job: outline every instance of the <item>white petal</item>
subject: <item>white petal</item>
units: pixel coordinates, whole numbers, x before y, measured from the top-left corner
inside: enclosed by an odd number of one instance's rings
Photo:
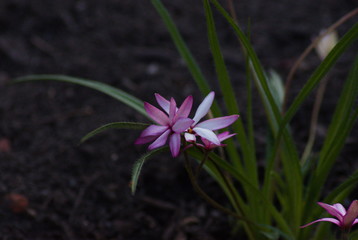
[[[196,142],[196,138],[194,134],[189,133],[185,133],[184,136],[186,141],[189,142]]]
[[[199,124],[196,125],[197,127],[209,129],[215,131],[213,130],[218,130],[227,127],[233,123],[238,119],[239,115],[230,115],[232,116],[227,116],[210,119],[199,123]]]
[[[342,215],[342,216],[346,215],[346,210],[342,204],[338,203],[334,204],[332,206],[339,211]]]
[[[207,139],[208,140],[213,143],[217,145],[220,145],[220,141],[214,132],[210,130],[202,128],[198,128],[196,126],[193,130],[200,136]]]
[[[333,205],[325,204],[327,203],[318,202],[318,206],[319,205],[324,208],[327,212],[333,216],[334,216],[341,222],[343,222],[343,216],[342,212],[336,207],[340,205],[341,204],[337,205],[338,204]],[[345,210],[344,211],[345,213]]]
[[[215,93],[214,92],[210,92],[205,98],[199,106],[197,110],[193,119],[194,121],[194,125],[200,121],[208,112],[213,102],[215,95]]]

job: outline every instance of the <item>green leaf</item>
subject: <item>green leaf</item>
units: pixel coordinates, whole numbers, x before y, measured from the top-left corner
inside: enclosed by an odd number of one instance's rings
[[[231,17],[219,3],[217,0],[211,0],[217,9],[233,28],[251,62],[251,66],[253,70],[253,76],[263,104],[272,133],[273,132],[275,139],[275,147],[270,157],[266,168],[264,184],[263,190],[269,199],[271,189],[272,181],[270,181],[271,172],[273,169],[276,157],[276,153],[280,150],[280,155],[285,174],[289,192],[287,193],[288,197],[287,201],[290,205],[289,219],[291,227],[297,232],[298,230],[296,227],[299,223],[302,213],[302,190],[303,192],[302,179],[297,150],[295,147],[292,137],[288,132],[286,126],[281,132],[283,139],[281,142],[281,135],[278,135],[279,129],[279,124],[281,121],[281,115],[273,97],[260,62],[256,54],[247,37]]]
[[[219,84],[224,98],[225,104],[227,108],[228,114],[238,114],[239,110],[237,102],[235,95],[221,50],[219,40],[216,31],[215,23],[213,17],[212,11],[210,5],[209,0],[204,0],[204,4],[207,26],[209,43],[213,58],[218,79]],[[255,155],[251,148],[249,144],[243,124],[241,118],[232,125],[233,130],[237,133],[238,139],[240,143],[243,153],[243,157],[246,161],[246,171],[251,175],[251,179],[254,184],[258,185],[258,181]],[[226,149],[229,154],[231,160],[238,169],[242,172],[244,171],[242,167],[241,159],[237,152],[236,145],[235,147],[234,143],[231,139],[227,141],[227,147]]]
[[[133,166],[131,182],[131,190],[133,195],[135,194],[138,181],[140,175],[144,162],[155,155],[165,151],[167,151],[170,149],[166,146],[164,147],[158,148],[151,151],[145,154],[138,159]]]
[[[185,62],[191,74],[199,88],[204,97],[211,91],[210,87],[201,70],[199,66],[182,37],[179,31],[167,10],[160,0],[151,0],[152,3],[161,17],[178,51]],[[221,112],[216,102],[213,103],[212,110],[214,116],[220,116]]]
[[[112,122],[114,123],[109,123],[104,125],[100,127],[95,129],[87,134],[81,139],[80,143],[82,143],[92,137],[100,133],[109,129],[131,129],[142,130],[149,126],[149,124],[133,122]]]
[[[257,186],[253,185],[251,181],[244,175],[241,173],[229,163],[214,153],[209,154],[210,159],[216,163],[219,167],[225,171],[230,174],[230,176],[239,181],[242,185],[246,185],[246,186],[251,192],[251,194],[257,198],[262,206],[266,209],[272,214],[273,218],[277,223],[277,224],[281,229],[283,231],[290,236],[293,236],[293,234],[287,223],[283,217],[278,211],[274,205],[268,200],[265,197],[261,190]],[[210,160],[205,163],[205,167],[209,170],[208,171],[213,177],[222,187],[225,193],[227,194],[230,192],[227,190],[225,190],[225,185],[217,172],[214,167]],[[190,154],[189,155],[196,159],[200,162],[204,154],[194,148],[190,148],[186,151]],[[245,203],[243,206],[244,212],[247,212],[247,206]],[[242,198],[245,196],[239,196],[240,202],[243,203]],[[252,216],[245,216],[249,218],[252,218]]]
[[[75,84],[87,87],[101,92],[118,100],[139,112],[140,113],[145,116],[148,117],[148,116],[144,109],[143,105],[143,101],[125,92],[124,91],[101,82],[68,76],[62,75],[30,75],[14,79],[14,83],[24,82],[37,81],[53,81],[66,82]]]
[[[357,240],[358,238],[358,230],[351,232],[349,236],[349,240]]]
[[[266,225],[262,224],[261,226],[266,230],[260,232],[269,239],[273,240],[277,240],[280,238],[278,237],[283,237],[283,239],[290,240],[294,240],[294,238],[284,233],[278,228],[268,225]]]
[[[323,78],[336,62],[340,56],[344,53],[346,49],[356,41],[358,37],[358,24],[355,24],[342,38],[335,46],[314,72],[307,82],[296,97],[293,102],[290,106],[285,115],[281,123],[281,128],[283,128],[292,118],[308,95],[312,92],[322,78]]]
[[[281,111],[281,107],[284,99],[284,87],[282,79],[279,74],[275,71],[274,70],[270,70],[268,74],[268,79],[269,87],[271,91],[275,101],[278,107]]]
[[[347,138],[358,118],[358,107],[353,107],[355,106],[358,94],[358,55],[349,76],[342,89],[340,98],[336,106],[335,112],[332,118],[323,147],[319,155],[319,160],[318,165],[311,180],[309,181],[306,197],[306,205],[304,211],[304,222],[309,222],[319,215],[319,209],[315,204],[320,198],[320,194],[328,176],[335,162],[345,143]],[[339,202],[346,198],[356,185],[358,178],[358,170],[355,173],[330,193],[323,201],[327,203],[332,203]],[[326,229],[324,226],[320,226],[316,233],[316,239],[324,239],[326,233]]]
[[[349,178],[342,183],[336,188],[330,192],[330,193],[325,199],[323,202],[328,202],[326,203],[335,202],[340,202],[345,199],[354,188],[357,187],[358,179],[358,170],[356,170]],[[342,195],[340,194],[345,193]]]
[[[315,171],[314,176],[310,182],[306,198],[307,204],[305,212],[311,212],[312,204],[318,200],[324,184],[338,156],[345,144],[346,140],[358,118],[358,108],[354,107],[358,96],[358,55],[346,82],[345,83],[338,102],[329,127],[328,129],[326,138],[321,151],[320,150],[318,165]]]

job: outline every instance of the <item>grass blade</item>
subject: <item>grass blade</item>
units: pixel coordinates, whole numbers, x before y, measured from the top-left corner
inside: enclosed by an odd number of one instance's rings
[[[253,70],[255,82],[261,97],[261,100],[265,108],[268,121],[275,138],[275,147],[269,160],[265,175],[266,175],[264,182],[264,193],[269,194],[272,182],[270,179],[271,172],[273,168],[277,150],[281,148],[281,159],[283,163],[284,171],[289,190],[288,195],[288,201],[290,205],[289,209],[292,210],[287,213],[291,216],[288,218],[293,229],[297,230],[296,226],[298,226],[301,218],[302,210],[302,178],[299,163],[298,154],[292,138],[285,127],[282,134],[283,140],[281,145],[280,136],[276,137],[279,129],[279,124],[281,121],[281,116],[270,89],[262,67],[254,50],[244,33],[226,11],[222,7],[217,0],[211,0],[211,1],[232,27],[244,48],[251,62]]]
[[[318,199],[326,179],[345,143],[345,141],[358,118],[358,107],[354,108],[358,95],[358,57],[357,57],[350,74],[343,88],[329,127],[325,141],[322,148],[318,162],[317,168],[309,186],[306,199],[308,204],[306,208],[305,212],[310,212],[312,207],[312,202],[316,202]]]
[[[286,113],[281,123],[281,129],[292,119],[294,115],[297,111],[302,103],[313,90],[319,82],[327,73],[336,62],[346,49],[356,41],[358,37],[358,24],[355,24],[342,38],[335,46],[328,55],[314,72],[292,103]]]
[[[143,165],[145,161],[154,156],[162,152],[170,150],[169,149],[169,147],[165,146],[167,147],[158,148],[151,151],[145,154],[138,159],[133,166],[131,182],[131,190],[133,195],[135,194],[138,181]]]
[[[210,5],[209,0],[204,0],[204,6],[205,10],[208,33],[208,37],[211,50],[214,61],[218,79],[220,87],[224,97],[225,104],[227,108],[229,114],[238,114],[239,110],[232,85],[230,79],[223,56],[220,47],[212,12]],[[240,143],[247,171],[251,179],[255,185],[258,185],[258,181],[255,154],[248,141],[242,121],[242,119],[237,120],[232,126],[232,127],[237,134],[237,137]],[[235,148],[231,139],[231,141],[226,142],[229,144],[227,149],[230,155],[230,158],[233,162],[236,168],[242,169],[242,164]],[[231,145],[234,149],[230,149]]]
[[[75,84],[83,86],[99,91],[120,101],[125,104],[134,109],[143,115],[147,117],[148,116],[144,109],[143,102],[139,99],[119,89],[103,83],[96,81],[79,78],[72,77],[63,75],[28,75],[30,76],[21,77],[14,80],[14,83],[22,82],[39,81],[53,81],[66,82]]]
[[[131,129],[142,130],[149,126],[149,124],[133,122],[112,122],[114,123],[109,123],[104,125],[100,127],[95,129],[87,134],[81,139],[80,143],[82,143],[92,137],[100,133],[109,129]]]
[[[161,17],[167,28],[178,51],[185,62],[191,74],[199,88],[204,97],[211,91],[211,89],[200,68],[197,62],[191,53],[188,47],[182,37],[179,31],[167,10],[160,0],[151,0],[152,3]],[[212,111],[215,116],[220,116],[221,112],[217,104],[215,102],[212,107]]]

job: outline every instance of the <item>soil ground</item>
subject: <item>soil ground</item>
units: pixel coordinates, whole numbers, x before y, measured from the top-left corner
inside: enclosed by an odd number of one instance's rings
[[[108,131],[83,144],[78,146],[79,139],[88,132],[108,122],[123,121],[147,121],[142,116],[126,106],[104,95],[85,88],[63,83],[41,82],[7,86],[13,78],[30,74],[63,74],[97,80],[120,88],[144,100],[154,103],[153,93],[158,92],[166,97],[175,96],[180,102],[189,94],[194,94],[195,104],[200,103],[201,97],[159,17],[150,1],[122,0],[97,1],[93,0],[59,1],[0,0],[0,195],[1,199],[0,218],[0,239],[22,240],[63,239],[69,240],[92,239],[140,240],[163,239],[188,240],[192,239],[209,240],[235,239],[230,230],[230,219],[207,204],[195,194],[187,178],[181,158],[172,159],[166,153],[146,163],[141,176],[137,194],[133,197],[130,192],[129,183],[133,163],[145,151],[145,147],[132,145],[140,133],[136,131]],[[252,0],[235,1],[236,12],[242,26],[247,26],[249,18],[252,41],[265,69],[274,69],[284,78],[295,60],[321,29],[325,28],[356,7],[355,0],[280,0],[276,1]],[[205,22],[201,1],[164,0],[166,5],[214,89],[218,89],[206,37]],[[229,26],[216,14],[217,26],[225,57],[231,72],[241,107],[245,107],[244,66],[239,45]],[[345,53],[331,73],[320,121],[318,143],[322,140],[342,83],[357,52],[357,46]],[[327,188],[336,185],[357,167],[357,130],[353,130]],[[307,129],[313,98],[309,98],[294,119],[292,126],[299,148],[303,147],[307,137]],[[291,90],[291,96],[295,95],[320,60],[312,53],[304,62],[300,68]],[[263,144],[266,130],[262,107],[258,100],[255,106],[258,144]],[[202,184],[213,198],[226,201],[221,192],[210,178],[203,176]],[[29,204],[27,211],[10,206],[14,199],[20,197]],[[349,21],[338,30],[342,35],[358,18]],[[218,93],[216,98],[221,99],[222,93]]]

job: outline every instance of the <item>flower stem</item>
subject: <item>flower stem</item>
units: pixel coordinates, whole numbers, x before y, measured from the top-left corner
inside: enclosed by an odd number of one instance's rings
[[[229,190],[230,194],[233,198],[236,206],[237,211],[240,212],[239,214],[234,212],[227,208],[223,206],[219,203],[206,194],[198,184],[196,176],[193,172],[187,152],[184,152],[185,160],[185,167],[189,176],[189,178],[195,191],[206,201],[211,205],[224,213],[234,217],[245,222],[246,227],[246,232],[248,235],[248,239],[255,240],[255,236],[253,226],[260,228],[260,226],[243,216],[243,211],[240,206],[238,199],[237,199],[233,189],[232,183],[229,182],[227,178],[214,161],[211,161],[220,175]],[[207,155],[202,162],[204,162],[205,158],[209,159]]]
[[[325,35],[333,31],[349,19],[358,14],[358,7],[350,12],[343,16],[343,17],[333,24],[325,31],[318,36],[304,51],[296,61],[292,67],[288,75],[286,80],[285,89],[284,94],[285,92],[284,100],[282,106],[282,114],[284,114],[286,110],[286,106],[288,103],[288,99],[289,91],[293,77],[297,70],[300,65],[303,61]]]
[[[350,230],[348,230],[342,229],[341,233],[340,240],[349,240],[349,236]]]
[[[208,158],[208,156],[209,152],[207,151],[204,152],[204,157],[203,159],[198,166],[196,170],[195,177],[195,179],[197,179],[202,168]]]
[[[310,154],[311,154],[315,139],[317,129],[317,125],[319,112],[323,98],[327,83],[327,77],[324,77],[320,83],[319,86],[316,96],[316,98],[313,109],[312,114],[310,126],[308,142],[306,145],[304,152],[302,156],[302,165],[306,164],[305,163],[309,158]]]

